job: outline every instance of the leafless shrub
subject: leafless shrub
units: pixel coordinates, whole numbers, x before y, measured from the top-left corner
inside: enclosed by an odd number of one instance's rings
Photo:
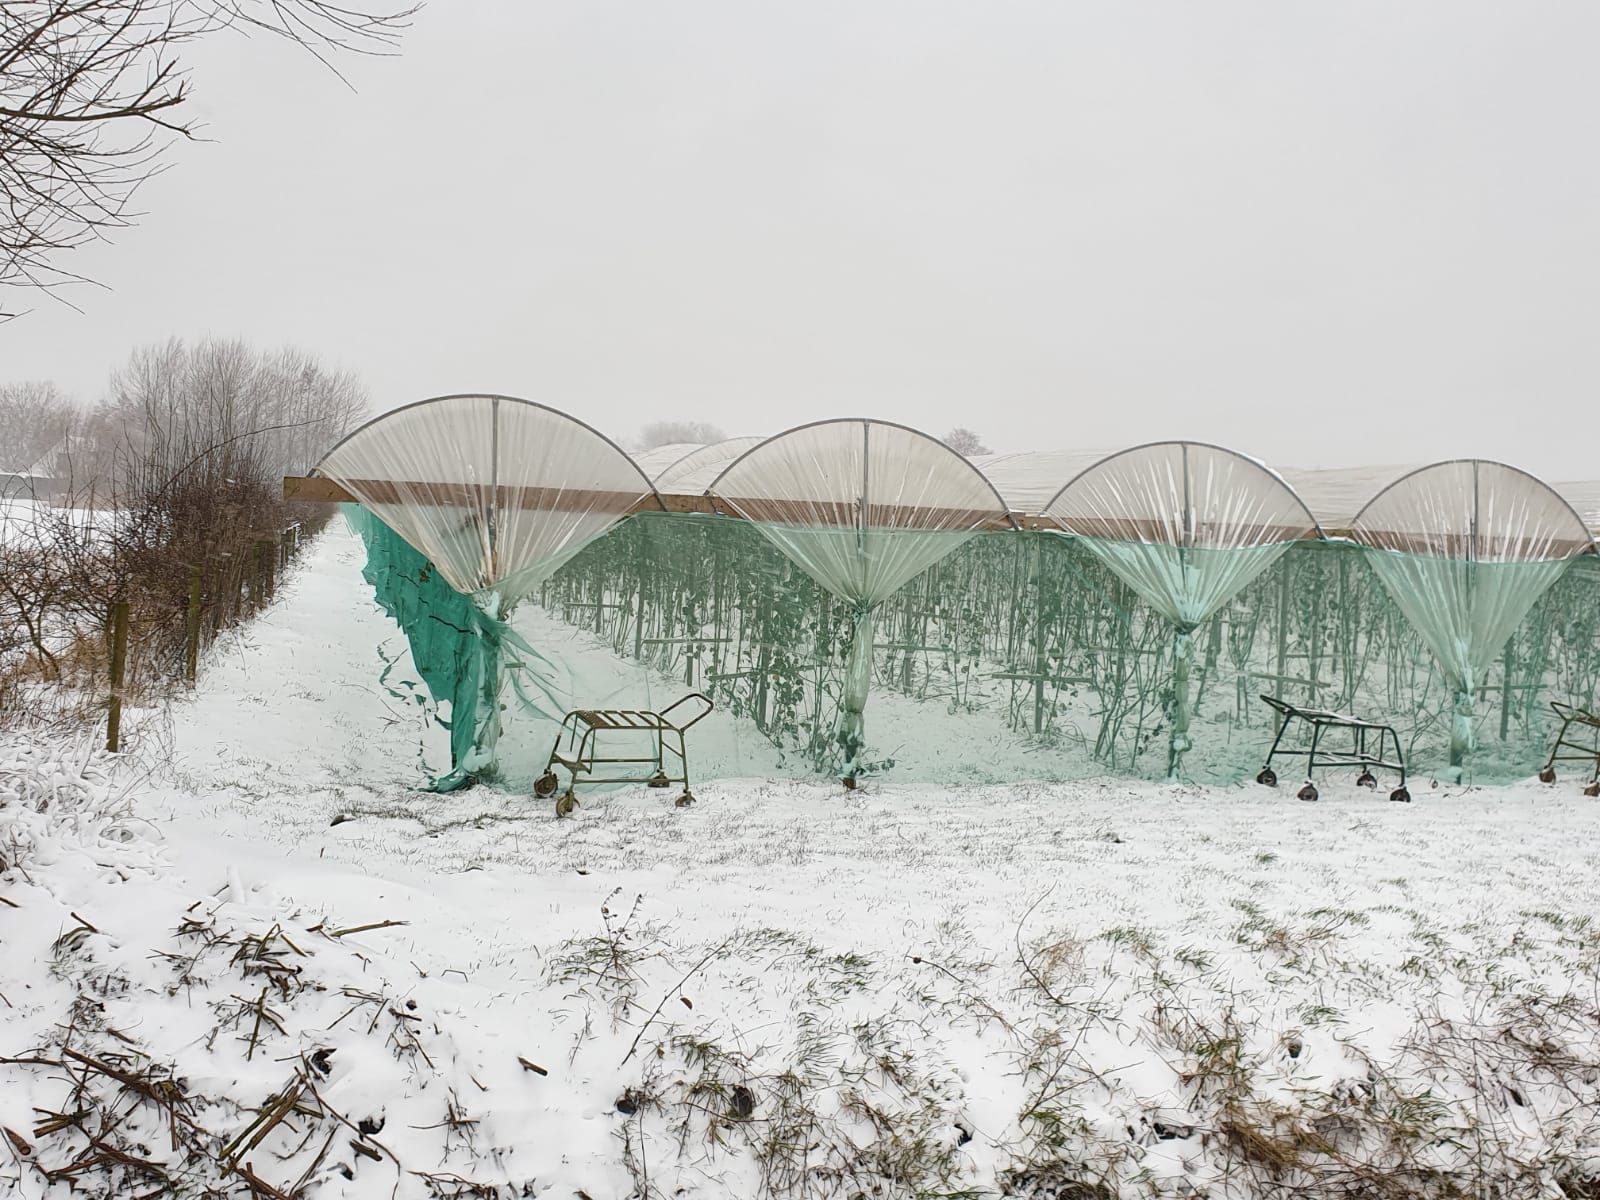
[[[198,584],[202,644],[267,600],[283,556],[279,535],[288,526],[311,532],[327,517],[326,508],[282,502],[280,477],[304,468],[364,414],[367,398],[355,380],[295,351],[258,352],[238,342],[207,340],[191,346],[175,341],[138,351],[113,378],[109,398],[83,420],[57,457],[54,502],[10,501],[0,518],[0,715],[38,708],[49,685],[51,701],[68,709],[103,697],[109,612],[118,600],[129,605],[131,640],[125,696],[136,698],[164,689],[182,676],[188,642],[190,593]]]

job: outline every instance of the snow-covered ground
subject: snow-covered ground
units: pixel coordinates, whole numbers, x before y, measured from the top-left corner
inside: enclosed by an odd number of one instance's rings
[[[382,687],[376,677],[404,644],[359,579],[360,547],[334,528],[305,553],[270,611],[217,645],[193,698],[145,719],[141,750],[113,768],[83,753],[0,747],[0,849],[13,869],[0,879],[0,1056],[64,1063],[0,1065],[0,1172],[23,1196],[67,1195],[62,1154],[96,1152],[40,1115],[83,1105],[69,1072],[109,1089],[150,1158],[169,1162],[205,1140],[59,1049],[65,1040],[102,1065],[168,1070],[196,1100],[186,1119],[271,1188],[332,1196],[986,1196],[1591,1195],[1600,1166],[1600,807],[1570,784],[1456,791],[1416,786],[1409,806],[1333,781],[1315,806],[1257,787],[1211,790],[1103,781],[944,788],[881,785],[859,792],[766,777],[771,750],[719,714],[695,731],[696,807],[641,788],[588,800],[571,821],[554,821],[547,803],[481,789],[444,797],[416,792],[422,745],[436,770],[443,747],[399,660]],[[562,691],[591,700],[673,692],[573,640],[561,648]],[[295,1108],[245,1153],[225,1145],[293,1087]],[[543,759],[546,731],[511,728],[515,752]],[[128,1195],[161,1194],[127,1163]],[[531,616],[543,646],[571,635]]]

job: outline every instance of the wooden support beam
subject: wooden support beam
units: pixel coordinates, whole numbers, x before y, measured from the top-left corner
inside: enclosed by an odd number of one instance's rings
[[[350,480],[348,486],[320,477],[284,477],[283,494],[286,501],[333,503],[406,503],[421,495],[442,506],[472,509],[489,506],[491,499],[499,509],[597,510],[626,516],[646,512],[709,515],[795,525],[829,525],[854,529],[859,518],[859,507],[852,504],[814,504],[802,501],[746,500],[734,503],[707,495],[636,493],[524,487],[403,482],[383,480]],[[927,520],[928,511],[907,506],[872,505],[867,514],[870,525],[883,528],[917,528],[918,519]],[[1013,529],[1013,515],[971,510],[934,510],[958,526],[982,529]]]
[[[554,488],[424,483],[382,480],[351,480],[348,487],[321,476],[290,476],[283,479],[283,498],[292,502],[325,503],[360,502],[405,503],[422,494],[443,507],[475,508],[493,506],[503,509],[597,510],[624,516],[647,512],[711,516],[805,526],[854,528],[861,517],[860,506],[848,501],[817,502],[747,498],[732,500],[710,495],[579,490]],[[1052,531],[1084,536],[1157,543],[1169,541],[1172,530],[1163,523],[1138,519],[1082,517],[959,509],[933,510],[954,529]],[[867,523],[876,529],[925,528],[928,509],[885,504],[868,506]],[[1387,549],[1438,553],[1440,540],[1411,535],[1376,535],[1376,543]],[[1262,540],[1312,540],[1317,536],[1292,527],[1262,526],[1254,531]],[[1199,545],[1234,542],[1238,529],[1200,525],[1195,531]],[[1552,548],[1563,554],[1587,550],[1587,544],[1563,540]],[[1355,540],[1349,528],[1323,530],[1329,540]],[[1520,547],[1508,539],[1498,549],[1514,552]],[[1444,549],[1456,549],[1447,539]]]

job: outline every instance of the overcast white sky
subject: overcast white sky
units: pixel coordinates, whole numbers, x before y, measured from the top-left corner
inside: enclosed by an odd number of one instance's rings
[[[955,423],[975,426],[996,449],[1107,447],[1178,435],[1219,441],[1284,464],[1314,466],[1472,455],[1504,458],[1554,479],[1593,477],[1600,374],[1599,6],[1580,3],[1217,3],[816,0],[432,0],[395,59],[345,60],[354,95],[307,56],[264,40],[225,39],[194,57],[196,105],[216,143],[179,148],[179,165],[146,189],[142,226],[67,264],[112,286],[73,293],[83,315],[39,299],[33,315],[0,327],[0,379],[50,377],[89,400],[132,346],[175,334],[297,344],[362,375],[381,409],[448,391],[495,390],[555,404],[624,439],[652,418],[707,419],[738,435],[831,415],[878,415],[941,433]]]

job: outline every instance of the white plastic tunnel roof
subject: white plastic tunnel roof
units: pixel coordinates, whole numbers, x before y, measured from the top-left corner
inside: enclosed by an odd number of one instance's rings
[[[709,486],[710,495],[733,512],[753,522],[781,551],[831,592],[864,605],[877,604],[984,528],[1009,525],[1007,505],[981,471],[935,438],[904,426],[867,419],[840,419],[800,426],[762,442],[730,463]]]
[[[766,439],[758,436],[732,438],[696,447],[675,459],[671,464],[652,476],[660,493],[704,494],[706,490],[727,465]]]
[[[1389,594],[1425,642],[1459,697],[1452,752],[1462,754],[1471,747],[1470,693],[1482,683],[1505,643],[1539,598],[1561,577],[1571,558],[1594,548],[1583,520],[1554,489],[1516,468],[1486,460],[1460,460],[1435,464],[1406,475],[1378,494],[1356,518],[1352,536],[1369,550],[1368,560]]]
[[[1067,531],[1082,536],[1198,548],[1229,548],[1294,541],[1320,533],[1316,518],[1284,479],[1259,461],[1218,446],[1188,440],[1147,444],[1107,457],[1077,475],[1054,495],[1044,509]]]
[[[1315,518],[1284,480],[1258,461],[1220,447],[1194,441],[1153,443],[1114,455],[1084,470],[1051,499],[1045,511],[1093,555],[1181,631],[1204,622],[1298,540],[1320,533]]]
[[[1035,450],[974,456],[971,461],[985,474],[1012,511],[1027,514],[1041,514],[1063,484],[1115,452],[1104,450]]]
[[[1378,493],[1354,519],[1353,536],[1370,548],[1477,562],[1559,561],[1593,549],[1593,541],[1584,520],[1554,488],[1520,469],[1489,460],[1469,459],[1437,463],[1407,474]]]
[[[630,456],[593,428],[556,410],[528,401],[496,395],[453,395],[426,400],[385,413],[352,432],[324,456],[313,472],[336,482],[433,563],[445,580],[458,591],[479,596],[505,612],[584,546],[656,493]]]
[[[667,470],[675,463],[703,447],[702,443],[672,443],[653,447],[632,453],[632,458],[643,473],[653,482],[657,481],[662,473]]]

